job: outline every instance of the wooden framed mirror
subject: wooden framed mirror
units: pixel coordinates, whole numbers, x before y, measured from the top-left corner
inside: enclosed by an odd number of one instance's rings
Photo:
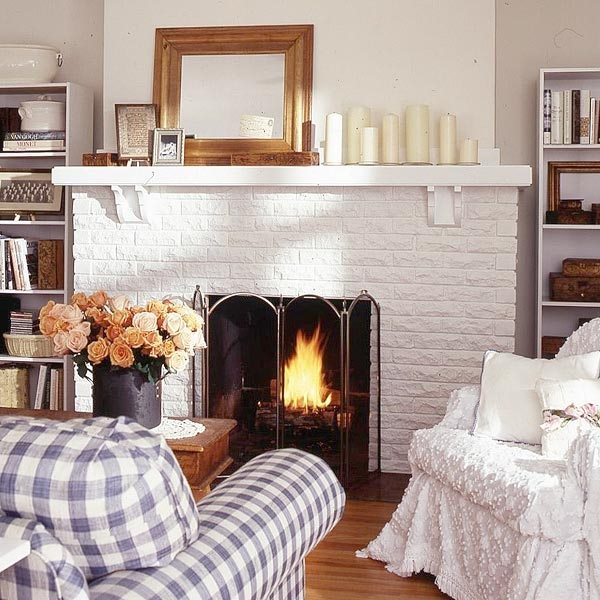
[[[175,28],[156,29],[153,99],[158,108],[158,126],[162,128],[184,128],[186,135],[193,134],[197,137],[185,140],[185,165],[221,165],[230,164],[232,154],[250,152],[276,153],[303,151],[303,123],[311,120],[313,25],[279,25],[274,26],[254,26]]]

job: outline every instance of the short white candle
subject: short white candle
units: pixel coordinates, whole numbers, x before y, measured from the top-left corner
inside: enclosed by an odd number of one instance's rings
[[[360,132],[363,127],[369,127],[371,123],[371,113],[370,108],[361,106],[350,108],[348,112],[347,121],[346,150],[346,164],[357,164],[360,160]]]
[[[411,105],[406,107],[406,160],[410,163],[429,163],[429,107],[426,105]]]
[[[478,164],[478,139],[467,138],[463,140],[460,148],[459,163],[464,164]]]
[[[379,138],[378,133],[379,131],[377,127],[362,127],[360,135],[360,164],[377,164],[379,161]]]
[[[399,115],[391,113],[384,115],[382,123],[382,160],[383,164],[399,164]]]
[[[456,140],[457,135],[456,116],[448,113],[440,116],[440,153],[439,160],[440,164],[444,164],[451,165],[456,164],[457,145]]]
[[[324,155],[324,165],[342,165],[342,154],[343,146],[342,142],[343,136],[343,118],[341,114],[337,113],[329,113],[326,118],[325,144]]]

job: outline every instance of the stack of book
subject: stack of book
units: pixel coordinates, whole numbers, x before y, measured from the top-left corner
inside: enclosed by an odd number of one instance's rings
[[[33,313],[24,311],[10,311],[10,334],[17,335],[33,335],[39,333],[39,319],[33,319]]]
[[[35,409],[43,409],[58,410],[63,409],[64,381],[64,373],[62,367],[53,367],[49,365],[41,364],[39,370],[36,391],[33,407]]]
[[[65,143],[65,131],[26,132],[18,131],[4,133],[2,148],[4,152],[59,151],[65,151],[66,147]]]
[[[23,238],[10,238],[0,235],[0,290],[62,289],[64,285],[64,240],[27,240]]]
[[[553,91],[546,88],[543,99],[543,144],[600,144],[600,98],[591,97],[590,90],[573,90]]]

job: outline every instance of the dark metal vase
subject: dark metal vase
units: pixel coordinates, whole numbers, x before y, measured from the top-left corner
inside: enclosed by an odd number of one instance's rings
[[[93,415],[111,417],[128,416],[147,428],[157,427],[161,421],[161,404],[157,385],[148,381],[146,376],[136,369],[131,368],[127,369],[120,368],[111,369],[110,365],[98,365],[93,367]]]

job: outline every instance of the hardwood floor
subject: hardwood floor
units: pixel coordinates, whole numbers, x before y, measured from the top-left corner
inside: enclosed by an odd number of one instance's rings
[[[409,599],[430,600],[450,597],[441,593],[433,583],[433,578],[427,575],[418,575],[411,578],[402,578],[386,571],[383,564],[369,559],[359,559],[354,556],[355,551],[363,547],[376,536],[396,508],[396,503],[358,500],[347,500],[344,518],[310,555],[307,560],[307,591],[306,600],[380,600]]]

